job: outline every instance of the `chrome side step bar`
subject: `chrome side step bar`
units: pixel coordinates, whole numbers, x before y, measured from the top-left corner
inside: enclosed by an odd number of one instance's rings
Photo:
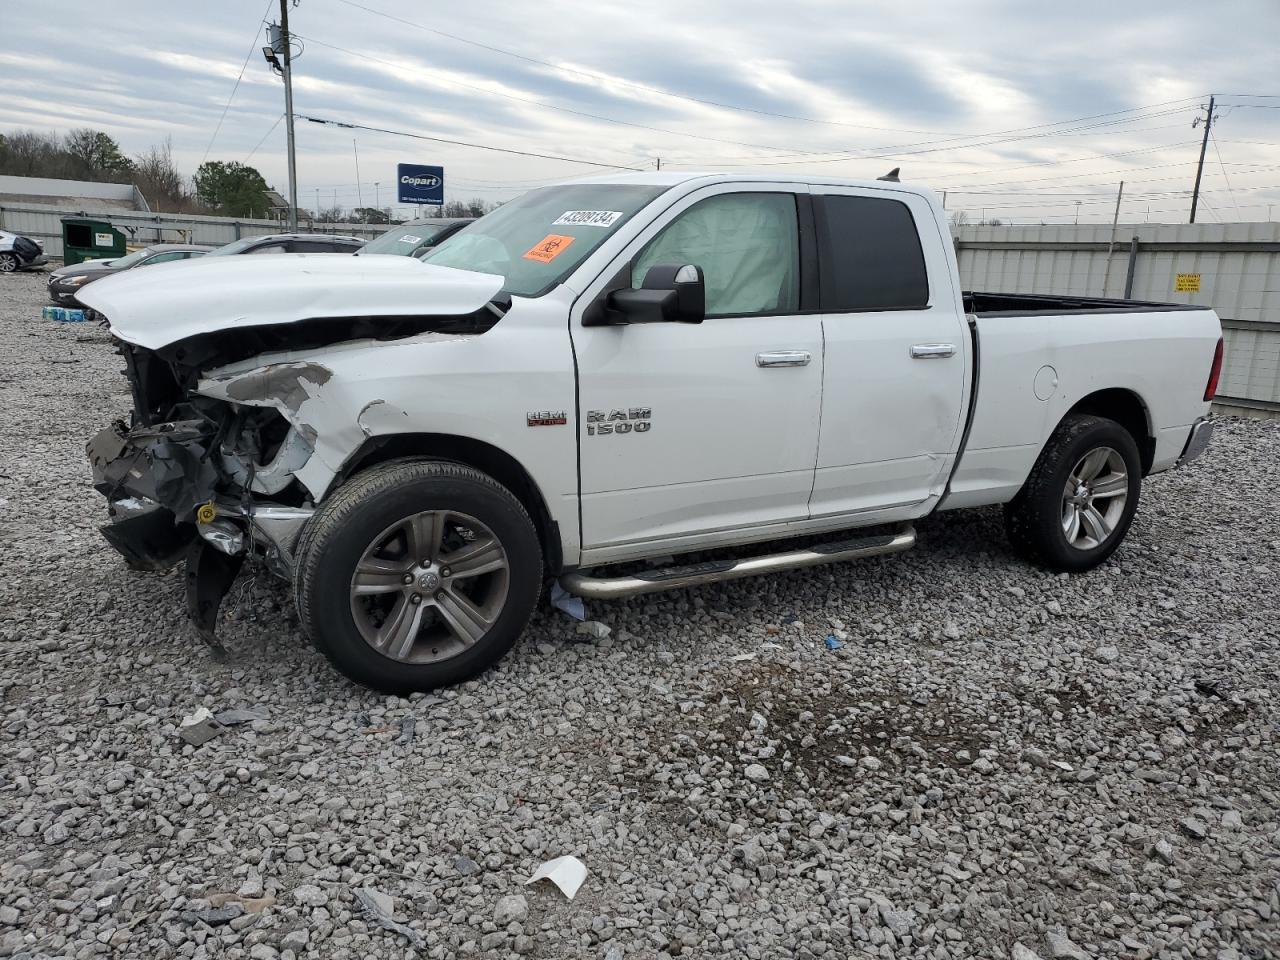
[[[613,599],[837,562],[901,552],[914,546],[916,539],[915,529],[909,525],[892,534],[859,537],[821,544],[799,550],[735,560],[728,559],[677,566],[613,578],[588,576],[580,572],[567,573],[560,578],[560,585],[570,594],[591,599]]]

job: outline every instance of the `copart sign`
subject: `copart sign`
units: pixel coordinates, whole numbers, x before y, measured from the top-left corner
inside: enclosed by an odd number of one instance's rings
[[[398,203],[426,204],[442,205],[444,201],[444,167],[402,163],[397,166]]]

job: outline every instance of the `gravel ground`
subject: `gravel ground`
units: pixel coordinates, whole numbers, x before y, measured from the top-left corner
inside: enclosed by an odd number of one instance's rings
[[[95,532],[105,509],[89,483],[84,440],[129,404],[119,362],[100,328],[40,321],[41,276],[0,276],[0,747],[0,956],[37,957],[586,957],[1251,958],[1280,957],[1279,591],[1280,424],[1225,420],[1210,455],[1183,471],[1150,480],[1131,537],[1110,565],[1083,577],[1049,576],[1013,559],[994,510],[943,516],[922,525],[922,547],[904,556],[589,607],[613,634],[596,641],[550,610],[497,670],[455,689],[401,700],[352,687],[304,642],[283,587],[255,580],[230,599],[229,663],[216,662],[183,623],[182,574],[131,574]],[[261,711],[197,748],[176,737],[181,718],[200,707]],[[523,884],[542,860],[576,854],[591,872],[572,903],[548,883]],[[389,927],[360,902],[390,906]]]

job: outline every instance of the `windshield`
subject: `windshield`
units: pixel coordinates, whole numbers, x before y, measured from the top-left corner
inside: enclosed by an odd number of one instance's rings
[[[384,254],[409,256],[422,249],[431,245],[435,237],[443,231],[453,226],[452,224],[431,223],[415,224],[410,223],[396,226],[382,235],[370,241],[360,249],[359,255],[374,254]]]
[[[116,268],[128,268],[137,264],[155,252],[150,248],[144,248],[117,259],[111,260],[110,265]]]
[[[253,236],[255,237],[246,237],[232,242],[208,252],[206,256],[217,256],[238,254],[261,239],[261,237]]]
[[[661,186],[625,184],[574,184],[539,188],[507,203],[446,240],[423,258],[427,263],[504,276],[504,292],[524,296],[540,296],[558,283],[635,213],[668,188]]]

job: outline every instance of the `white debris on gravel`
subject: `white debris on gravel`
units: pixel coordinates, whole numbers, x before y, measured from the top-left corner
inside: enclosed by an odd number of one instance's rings
[[[1148,482],[1132,534],[1111,564],[1086,576],[1054,576],[1023,565],[1005,547],[996,510],[940,516],[921,525],[921,547],[906,555],[591,606],[613,633],[584,644],[571,620],[548,608],[498,669],[457,688],[401,699],[354,688],[302,639],[285,585],[261,577],[236,593],[220,632],[232,658],[218,663],[183,621],[183,572],[131,573],[95,532],[106,511],[90,484],[84,441],[130,405],[121,365],[101,327],[42,322],[43,276],[0,276],[0,957],[163,958],[566,957],[924,958],[1015,957],[1280,957],[1280,764],[1275,706],[1280,696],[1280,423],[1225,420],[1206,459]],[[549,884],[520,885],[543,861],[571,849],[591,865],[591,880],[571,903]],[[197,748],[175,736],[182,717],[198,709],[262,711]],[[394,921],[356,896],[371,888],[395,900]],[[839,628],[842,648],[822,645]]]

